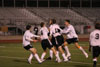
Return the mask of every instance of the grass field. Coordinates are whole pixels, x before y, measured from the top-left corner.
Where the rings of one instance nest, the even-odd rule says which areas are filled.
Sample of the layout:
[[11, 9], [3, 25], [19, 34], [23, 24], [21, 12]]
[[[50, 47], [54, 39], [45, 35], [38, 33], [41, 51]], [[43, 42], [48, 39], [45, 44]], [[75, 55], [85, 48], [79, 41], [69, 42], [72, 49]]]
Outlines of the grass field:
[[[72, 56], [72, 60], [70, 62], [66, 62], [56, 63], [55, 60], [55, 56], [54, 59], [50, 61], [51, 60], [48, 60], [42, 63], [43, 64], [38, 64], [38, 63], [33, 57], [32, 64], [28, 64], [27, 59], [30, 53], [31, 52], [26, 51], [23, 47], [22, 49], [22, 44], [20, 43], [14, 43], [4, 44], [0, 44], [0, 67], [92, 67], [92, 60], [91, 53], [89, 53], [88, 50], [88, 42], [81, 42], [79, 43], [86, 51], [87, 52], [88, 52], [89, 56], [89, 57], [87, 60], [85, 57], [81, 52], [82, 51], [80, 51], [73, 45], [69, 45], [69, 48], [71, 52]], [[43, 51], [41, 47], [40, 43], [34, 43], [34, 47], [36, 47], [39, 55], [40, 57]], [[100, 59], [98, 59], [98, 63], [97, 67], [100, 67]], [[48, 53], [46, 57], [50, 56], [49, 55]]]

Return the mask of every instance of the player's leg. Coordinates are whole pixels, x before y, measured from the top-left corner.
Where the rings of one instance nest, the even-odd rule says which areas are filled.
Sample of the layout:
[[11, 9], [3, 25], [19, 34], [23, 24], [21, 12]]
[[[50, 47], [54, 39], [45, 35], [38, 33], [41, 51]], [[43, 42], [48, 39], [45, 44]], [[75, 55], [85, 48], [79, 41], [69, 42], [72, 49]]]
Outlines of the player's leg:
[[[50, 57], [48, 57], [49, 60], [53, 59], [53, 52], [50, 48], [49, 53]], [[55, 44], [55, 39], [52, 35], [51, 41], [50, 41], [53, 45], [54, 47], [56, 43]]]
[[97, 58], [100, 54], [100, 47], [96, 46], [94, 46], [93, 48], [92, 46], [92, 50], [93, 62], [93, 67], [96, 67], [97, 63]]
[[46, 53], [46, 49], [42, 54], [41, 56], [41, 60], [44, 61], [45, 61], [44, 58], [45, 57], [47, 52]]
[[39, 57], [35, 48], [31, 48], [28, 50], [30, 50], [36, 59], [39, 63], [43, 63], [42, 62]]
[[68, 48], [68, 43], [66, 42], [64, 42], [64, 48], [67, 55], [67, 57], [71, 56], [71, 54]]
[[34, 56], [32, 53], [31, 53], [28, 59], [28, 61], [31, 65], [31, 61]]
[[49, 53], [51, 60], [53, 57], [53, 52], [50, 48]]
[[61, 63], [61, 60], [58, 53], [57, 52], [54, 48], [53, 46], [51, 49], [56, 57], [56, 58], [59, 64], [60, 61]]
[[78, 42], [76, 42], [74, 43], [77, 48], [82, 51], [86, 58], [88, 58], [88, 55], [85, 51], [81, 46], [79, 46]]
[[97, 58], [95, 58], [97, 57], [93, 58], [93, 67], [96, 67], [97, 62]]
[[64, 61], [68, 61], [67, 57], [66, 57], [64, 52], [62, 48], [62, 45], [61, 38], [62, 40], [61, 36], [57, 36], [55, 39], [56, 45], [59, 51], [60, 53], [61, 51], [62, 56], [64, 60]]
[[66, 57], [64, 52], [61, 45], [60, 47], [59, 45], [58, 49], [61, 53], [64, 60], [64, 61], [68, 61], [67, 57]]
[[41, 58], [42, 61], [45, 61], [44, 58], [47, 52], [46, 50], [47, 48], [47, 40], [42, 40], [41, 43], [42, 48], [44, 52], [42, 53]]

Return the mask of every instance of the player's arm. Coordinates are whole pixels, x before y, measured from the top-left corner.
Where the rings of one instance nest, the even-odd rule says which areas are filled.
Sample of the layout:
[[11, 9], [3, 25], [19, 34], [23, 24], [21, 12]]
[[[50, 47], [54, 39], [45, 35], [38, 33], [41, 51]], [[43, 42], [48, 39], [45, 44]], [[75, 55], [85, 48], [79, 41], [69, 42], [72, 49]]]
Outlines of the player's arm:
[[70, 30], [70, 28], [66, 29], [68, 30], [64, 29], [62, 32], [62, 34], [69, 34]]
[[[37, 42], [37, 40], [34, 40], [34, 37], [41, 37], [36, 35], [32, 34], [30, 36], [29, 35], [26, 35], [25, 39], [29, 41], [32, 41], [32, 42]], [[31, 37], [30, 37], [31, 36]]]
[[25, 36], [25, 39], [28, 41], [33, 41], [33, 39], [28, 36]]

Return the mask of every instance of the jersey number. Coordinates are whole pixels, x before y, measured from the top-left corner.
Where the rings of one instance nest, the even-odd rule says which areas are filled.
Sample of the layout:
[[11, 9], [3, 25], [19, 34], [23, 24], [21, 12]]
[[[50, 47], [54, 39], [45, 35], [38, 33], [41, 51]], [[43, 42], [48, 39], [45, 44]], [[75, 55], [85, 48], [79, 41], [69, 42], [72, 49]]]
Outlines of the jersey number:
[[99, 34], [97, 33], [96, 32], [95, 39], [99, 39]]

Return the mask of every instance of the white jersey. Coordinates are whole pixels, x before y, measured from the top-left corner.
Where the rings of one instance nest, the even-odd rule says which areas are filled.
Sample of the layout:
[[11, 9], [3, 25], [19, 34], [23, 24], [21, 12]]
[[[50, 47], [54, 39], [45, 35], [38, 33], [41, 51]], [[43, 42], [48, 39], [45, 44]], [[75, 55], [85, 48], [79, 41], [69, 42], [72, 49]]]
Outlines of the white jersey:
[[93, 30], [95, 31], [91, 32], [90, 37], [90, 45], [93, 46], [100, 46], [100, 30]]
[[52, 24], [51, 26], [50, 24], [50, 36], [54, 35], [52, 36], [56, 37], [58, 36], [62, 34], [60, 32], [63, 30], [59, 27], [60, 26], [56, 24]]
[[68, 40], [69, 39], [74, 38], [78, 38], [78, 36], [75, 31], [74, 27], [71, 25], [70, 25], [64, 29], [62, 33], [68, 34], [67, 35]]
[[28, 30], [24, 33], [23, 40], [23, 46], [26, 46], [30, 44], [30, 41], [34, 41], [30, 38], [35, 37], [40, 37], [38, 36], [37, 36], [31, 33], [30, 30]]
[[48, 31], [47, 27], [42, 27], [39, 32], [41, 34], [40, 38], [42, 39], [40, 40], [47, 39], [48, 39], [48, 35], [49, 31]]

